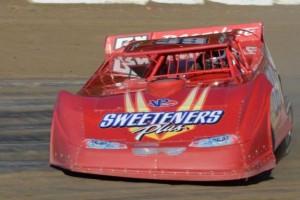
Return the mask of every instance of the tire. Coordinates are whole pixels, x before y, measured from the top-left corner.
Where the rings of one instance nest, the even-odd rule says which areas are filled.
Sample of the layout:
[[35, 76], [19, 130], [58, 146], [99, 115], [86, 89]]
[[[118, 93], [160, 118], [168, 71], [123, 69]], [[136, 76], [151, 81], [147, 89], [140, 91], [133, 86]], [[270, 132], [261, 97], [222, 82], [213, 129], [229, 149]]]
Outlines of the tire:
[[[285, 155], [287, 155], [289, 153], [290, 149], [291, 142], [292, 136], [292, 130], [290, 130], [287, 135], [284, 139], [282, 143], [283, 147], [284, 145], [285, 151]], [[288, 117], [291, 123], [293, 123], [293, 111], [292, 106], [290, 101], [286, 96], [285, 98], [286, 109], [288, 116]]]
[[[278, 163], [284, 156], [285, 156], [289, 154], [290, 150], [291, 143], [292, 137], [292, 130], [290, 130], [286, 136], [276, 150], [275, 153], [276, 159]], [[293, 122], [293, 113], [292, 106], [288, 98], [286, 97], [285, 96], [285, 101], [286, 109], [288, 116], [289, 119], [292, 124]]]

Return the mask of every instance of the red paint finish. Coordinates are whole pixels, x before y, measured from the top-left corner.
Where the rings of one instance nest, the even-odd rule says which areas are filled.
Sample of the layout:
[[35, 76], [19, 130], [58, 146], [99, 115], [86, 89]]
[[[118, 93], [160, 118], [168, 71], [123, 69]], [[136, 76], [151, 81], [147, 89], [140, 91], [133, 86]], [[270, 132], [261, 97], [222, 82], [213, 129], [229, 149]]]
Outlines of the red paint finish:
[[[213, 27], [187, 30], [108, 37], [106, 43], [107, 59], [77, 94], [71, 94], [65, 91], [59, 92], [54, 110], [51, 133], [50, 164], [73, 171], [86, 173], [135, 178], [174, 180], [207, 181], [240, 179], [250, 177], [274, 168], [276, 164], [274, 150], [285, 138], [292, 127], [283, 97], [278, 76], [262, 39], [262, 23], [255, 23], [222, 27]], [[210, 146], [198, 147], [191, 146], [192, 142], [210, 138]], [[196, 35], [216, 31], [220, 33], [174, 39], [164, 39], [175, 35], [179, 36]], [[131, 42], [125, 48], [119, 45], [130, 38], [147, 39], [153, 40]], [[113, 145], [119, 144], [128, 148], [108, 149]], [[107, 149], [97, 149], [92, 147], [105, 144]], [[233, 139], [225, 145], [223, 139], [229, 136]], [[119, 49], [114, 49], [108, 44], [114, 44]], [[243, 30], [231, 30], [238, 28]]]

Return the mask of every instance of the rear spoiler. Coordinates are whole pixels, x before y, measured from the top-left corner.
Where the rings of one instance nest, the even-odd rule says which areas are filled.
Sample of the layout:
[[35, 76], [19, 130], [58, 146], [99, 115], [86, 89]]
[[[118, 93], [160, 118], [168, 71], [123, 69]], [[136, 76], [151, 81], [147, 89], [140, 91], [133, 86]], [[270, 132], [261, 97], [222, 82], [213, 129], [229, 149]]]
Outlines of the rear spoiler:
[[122, 51], [127, 44], [131, 41], [136, 40], [136, 41], [156, 39], [183, 37], [202, 35], [206, 35], [210, 34], [219, 33], [229, 32], [234, 29], [243, 29], [239, 32], [240, 36], [245, 36], [245, 38], [254, 34], [255, 34], [256, 39], [258, 38], [263, 41], [263, 35], [262, 37], [263, 29], [263, 25], [262, 21], [257, 23], [243, 24], [230, 25], [226, 26], [220, 26], [208, 27], [189, 29], [173, 30], [169, 31], [153, 32], [133, 34], [116, 35], [112, 36], [107, 36], [105, 42], [105, 51], [106, 57], [114, 53]]

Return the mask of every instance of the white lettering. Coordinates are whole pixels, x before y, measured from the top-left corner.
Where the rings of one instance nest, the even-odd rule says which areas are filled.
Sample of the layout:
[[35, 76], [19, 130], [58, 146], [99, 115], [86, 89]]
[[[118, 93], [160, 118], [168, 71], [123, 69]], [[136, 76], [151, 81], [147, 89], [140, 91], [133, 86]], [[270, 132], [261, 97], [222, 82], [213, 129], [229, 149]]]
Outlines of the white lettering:
[[120, 114], [116, 115], [115, 120], [113, 124], [113, 127], [122, 127], [126, 126], [129, 119], [131, 118], [132, 114], [133, 113], [128, 113], [124, 114]]
[[[171, 34], [167, 35], [163, 35], [162, 37], [167, 39], [170, 38], [177, 38], [184, 37], [195, 36], [204, 35], [215, 34], [228, 32], [232, 31], [227, 28], [229, 27], [224, 27], [220, 30], [211, 31], [202, 33], [187, 34], [187, 33], [179, 35]], [[249, 28], [243, 28], [243, 30], [239, 31], [238, 34], [245, 36], [250, 36], [254, 34], [252, 33], [255, 33], [258, 28], [259, 27], [253, 27]]]
[[221, 118], [224, 112], [225, 111], [219, 110], [213, 111], [189, 111], [167, 112], [162, 112], [132, 113], [110, 114], [105, 115], [99, 125], [101, 128], [114, 127], [121, 127], [146, 126], [158, 124], [162, 124], [171, 123], [177, 125], [181, 124], [185, 125], [206, 124], [212, 124], [218, 122]]
[[150, 62], [148, 58], [147, 57], [143, 58], [140, 58], [136, 57], [135, 60], [138, 66], [139, 65], [143, 65], [151, 63]]
[[206, 122], [206, 117], [212, 112], [206, 111], [202, 112], [196, 117], [196, 118], [194, 122], [197, 123], [201, 124], [205, 124]]
[[99, 126], [102, 128], [105, 128], [110, 127], [113, 122], [115, 117], [116, 117], [116, 114], [107, 114], [102, 120]]
[[220, 119], [220, 115], [221, 117], [223, 113], [224, 112], [219, 110], [217, 111], [212, 111], [206, 121], [206, 123], [210, 124], [214, 124], [218, 122]]
[[147, 126], [148, 125], [147, 121], [150, 120], [151, 120], [152, 116], [151, 117], [150, 113], [145, 113], [141, 118], [139, 122], [138, 121], [137, 126]]
[[190, 112], [184, 121], [183, 124], [194, 124], [195, 119], [196, 119], [199, 114], [199, 111], [192, 111], [194, 112]]
[[134, 132], [132, 133], [137, 134], [135, 138], [136, 140], [140, 141], [145, 135], [154, 133], [157, 134], [161, 134], [165, 132], [179, 132], [184, 130], [188, 130], [189, 128], [183, 125], [172, 125], [169, 123], [165, 123], [167, 124], [161, 124], [153, 125], [145, 127], [139, 129], [134, 131]]
[[137, 122], [138, 124], [137, 120], [140, 120], [143, 115], [143, 113], [134, 113], [128, 122], [127, 126], [131, 127], [132, 126], [137, 126]]
[[153, 122], [148, 123], [152, 125], [154, 124], [158, 124], [158, 122], [157, 122], [159, 118], [162, 114], [165, 114], [162, 112], [158, 113], [150, 113], [154, 115], [154, 117], [152, 121]]
[[140, 41], [147, 40], [148, 38], [148, 36], [147, 35], [143, 35], [141, 36], [132, 36], [117, 38], [116, 39], [114, 47], [115, 50], [119, 49], [128, 45], [130, 41], [136, 40], [134, 41]]
[[253, 46], [247, 46], [246, 48], [245, 46], [244, 53], [246, 55], [252, 55], [256, 54], [257, 50], [257, 47]]
[[171, 120], [173, 123], [177, 125], [178, 124], [182, 124], [182, 122], [184, 119], [188, 114], [188, 112], [176, 112]]
[[111, 128], [124, 127], [134, 127], [138, 128], [133, 131], [136, 136], [136, 140], [141, 140], [144, 135], [153, 133], [158, 134], [169, 132], [178, 132], [190, 129], [185, 125], [208, 124], [213, 124], [218, 122], [222, 117], [224, 111], [220, 110], [208, 111], [187, 111], [169, 112], [165, 112], [131, 113], [109, 114], [105, 115], [99, 125], [100, 128], [106, 128], [113, 127]]
[[171, 119], [173, 118], [174, 114], [175, 113], [171, 112], [169, 113], [165, 113], [162, 117], [159, 123], [160, 124], [162, 124], [170, 122]]
[[124, 74], [127, 76], [130, 75], [132, 77], [137, 77], [138, 75], [132, 70], [131, 70], [129, 66], [136, 65], [135, 61], [131, 58], [133, 57], [128, 57], [124, 59], [121, 57], [117, 57], [119, 58], [115, 58], [114, 61], [112, 70], [115, 72], [119, 73]]

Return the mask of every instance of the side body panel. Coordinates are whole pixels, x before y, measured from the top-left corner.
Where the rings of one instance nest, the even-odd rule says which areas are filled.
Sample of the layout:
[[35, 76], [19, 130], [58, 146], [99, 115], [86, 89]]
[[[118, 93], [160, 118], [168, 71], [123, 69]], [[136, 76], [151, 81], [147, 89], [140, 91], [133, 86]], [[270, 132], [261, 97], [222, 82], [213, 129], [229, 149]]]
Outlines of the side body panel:
[[274, 149], [276, 149], [287, 135], [288, 132], [291, 131], [292, 127], [292, 122], [288, 115], [286, 108], [288, 108], [287, 107], [282, 89], [281, 80], [271, 56], [267, 48], [265, 50], [266, 58], [268, 61], [265, 68], [264, 73], [272, 85], [272, 87], [270, 105], [271, 106], [270, 111], [271, 129], [273, 136]]

